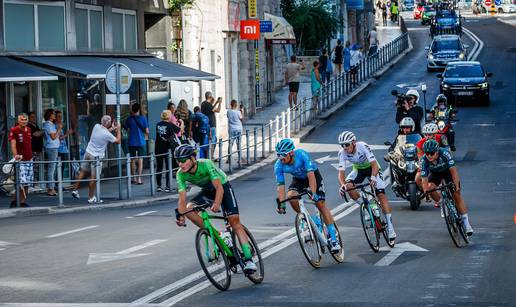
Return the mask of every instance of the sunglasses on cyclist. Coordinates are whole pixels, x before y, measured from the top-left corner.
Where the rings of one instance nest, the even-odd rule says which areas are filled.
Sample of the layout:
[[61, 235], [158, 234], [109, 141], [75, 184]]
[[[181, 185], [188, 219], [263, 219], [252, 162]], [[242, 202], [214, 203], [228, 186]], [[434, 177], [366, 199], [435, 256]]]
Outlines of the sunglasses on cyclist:
[[432, 152], [425, 152], [425, 155], [428, 156], [433, 156], [438, 152], [436, 151]]
[[189, 157], [187, 158], [177, 158], [176, 160], [180, 163], [184, 163], [190, 159]]
[[287, 156], [288, 158], [289, 153], [279, 154], [278, 152], [277, 157], [277, 158], [282, 159], [286, 158]]
[[340, 147], [346, 148], [344, 147], [348, 147], [353, 143], [344, 143], [340, 145], [342, 146]]

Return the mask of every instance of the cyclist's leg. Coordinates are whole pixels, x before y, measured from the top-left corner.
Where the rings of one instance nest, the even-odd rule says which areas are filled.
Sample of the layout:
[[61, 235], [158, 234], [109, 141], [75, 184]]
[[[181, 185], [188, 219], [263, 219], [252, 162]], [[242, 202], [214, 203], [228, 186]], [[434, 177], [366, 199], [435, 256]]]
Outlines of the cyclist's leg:
[[[442, 178], [438, 173], [433, 173], [431, 172], [428, 177], [428, 185], [429, 189], [433, 189], [440, 185]], [[437, 203], [439, 203], [441, 199], [441, 195], [440, 194], [438, 191], [435, 191], [430, 193], [430, 197]]]
[[319, 197], [319, 201], [315, 203], [316, 206], [321, 214], [323, 218], [323, 220], [326, 225], [330, 225], [335, 223], [332, 215], [331, 212], [325, 202], [325, 192], [324, 183], [321, 175], [319, 170], [316, 170], [314, 173], [316, 180], [317, 190], [317, 194]]
[[[365, 178], [366, 177], [359, 176], [359, 173], [357, 169], [353, 168], [352, 172], [346, 177], [346, 189], [351, 189], [355, 187], [355, 184], [361, 183]], [[358, 201], [360, 197], [359, 191], [353, 190], [348, 192], [348, 193], [353, 200]]]
[[[187, 209], [191, 209], [192, 207], [197, 205], [201, 205], [205, 203], [205, 198], [212, 199], [211, 195], [209, 195], [208, 191], [203, 190], [195, 196], [188, 204], [187, 202]], [[204, 224], [202, 219], [197, 212], [190, 212], [184, 215], [186, 216], [186, 217], [200, 228], [204, 228]]]
[[[299, 178], [293, 177], [291, 183], [288, 188], [287, 196], [288, 198], [297, 196], [298, 195], [303, 192], [303, 191], [307, 186], [308, 188], [308, 179], [304, 180]], [[294, 199], [289, 201], [290, 204], [292, 208], [296, 213], [300, 213], [299, 201], [296, 199]]]

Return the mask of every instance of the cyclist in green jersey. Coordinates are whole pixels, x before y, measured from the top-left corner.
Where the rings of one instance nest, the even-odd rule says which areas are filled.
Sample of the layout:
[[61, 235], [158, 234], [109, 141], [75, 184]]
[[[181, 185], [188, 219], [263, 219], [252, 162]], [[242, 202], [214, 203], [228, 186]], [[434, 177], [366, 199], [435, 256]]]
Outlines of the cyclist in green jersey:
[[[196, 159], [196, 150], [194, 146], [184, 144], [178, 147], [174, 152], [174, 158], [178, 161], [179, 169], [176, 175], [179, 196], [178, 207], [178, 211], [182, 214], [195, 205], [202, 205], [208, 200], [212, 202], [211, 210], [214, 212], [220, 212], [221, 208], [224, 215], [228, 220], [233, 230], [238, 237], [244, 254], [245, 263], [244, 270], [248, 273], [256, 271], [256, 266], [252, 260], [252, 254], [249, 240], [241, 223], [239, 217], [238, 205], [232, 188], [225, 173], [214, 164], [213, 161], [206, 159]], [[201, 188], [201, 192], [187, 203], [186, 194], [186, 181]], [[204, 227], [202, 218], [196, 212], [189, 212], [185, 216], [200, 228]], [[178, 226], [186, 226], [185, 218], [182, 216], [176, 222]]]

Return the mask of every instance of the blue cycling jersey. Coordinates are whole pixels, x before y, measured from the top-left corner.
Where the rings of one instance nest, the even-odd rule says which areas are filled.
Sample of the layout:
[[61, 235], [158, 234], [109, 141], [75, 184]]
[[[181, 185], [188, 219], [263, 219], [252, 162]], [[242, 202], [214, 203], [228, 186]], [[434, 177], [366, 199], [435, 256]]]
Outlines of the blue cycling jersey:
[[284, 174], [287, 173], [291, 174], [294, 178], [305, 179], [307, 178], [307, 172], [314, 172], [317, 168], [316, 164], [312, 162], [309, 155], [305, 150], [301, 149], [296, 149], [294, 152], [294, 162], [291, 164], [286, 164], [282, 162], [278, 159], [275, 164], [274, 168], [276, 179], [278, 185], [285, 185], [285, 179]]
[[455, 162], [448, 150], [443, 148], [439, 148], [438, 153], [439, 156], [435, 164], [430, 162], [426, 156], [426, 155], [421, 158], [421, 177], [428, 177], [432, 173], [436, 173], [448, 171], [451, 167], [455, 167]]

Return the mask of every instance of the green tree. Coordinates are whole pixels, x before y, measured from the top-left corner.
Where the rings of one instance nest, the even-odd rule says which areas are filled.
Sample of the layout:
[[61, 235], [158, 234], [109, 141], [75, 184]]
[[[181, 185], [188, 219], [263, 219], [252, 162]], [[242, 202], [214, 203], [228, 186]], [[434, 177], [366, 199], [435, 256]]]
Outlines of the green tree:
[[298, 50], [312, 50], [319, 49], [325, 45], [327, 41], [334, 37], [337, 32], [339, 25], [339, 18], [331, 12], [331, 4], [329, 0], [281, 0], [281, 7], [284, 18], [293, 26], [296, 37]]
[[185, 8], [187, 8], [191, 7], [194, 3], [195, 0], [168, 0], [169, 4], [169, 10], [172, 12], [177, 12]]

